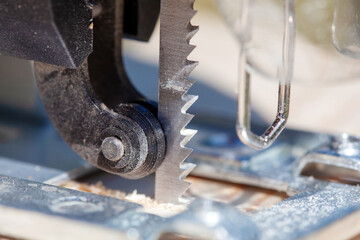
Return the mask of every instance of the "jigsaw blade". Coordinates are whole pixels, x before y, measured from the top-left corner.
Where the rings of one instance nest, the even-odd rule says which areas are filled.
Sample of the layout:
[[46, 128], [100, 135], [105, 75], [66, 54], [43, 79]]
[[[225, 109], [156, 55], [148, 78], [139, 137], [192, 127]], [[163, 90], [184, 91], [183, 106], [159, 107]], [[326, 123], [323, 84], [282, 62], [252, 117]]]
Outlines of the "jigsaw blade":
[[197, 66], [198, 62], [188, 60], [187, 57], [196, 46], [190, 45], [190, 40], [197, 31], [198, 27], [192, 25], [190, 21], [196, 12], [193, 8], [194, 0], [161, 0], [160, 19], [160, 52], [159, 75], [159, 92], [158, 115], [159, 119], [163, 126], [166, 138], [166, 154], [163, 162], [156, 172], [155, 191], [155, 198], [160, 201], [165, 202], [178, 202], [180, 198], [191, 184], [183, 180], [191, 171], [196, 165], [189, 163], [183, 163], [193, 150], [184, 146], [194, 135], [197, 131], [184, 128], [192, 119], [193, 115], [186, 113], [187, 109], [196, 101], [197, 97], [187, 94], [188, 89], [192, 86], [193, 82], [187, 79], [188, 76], [193, 70]]

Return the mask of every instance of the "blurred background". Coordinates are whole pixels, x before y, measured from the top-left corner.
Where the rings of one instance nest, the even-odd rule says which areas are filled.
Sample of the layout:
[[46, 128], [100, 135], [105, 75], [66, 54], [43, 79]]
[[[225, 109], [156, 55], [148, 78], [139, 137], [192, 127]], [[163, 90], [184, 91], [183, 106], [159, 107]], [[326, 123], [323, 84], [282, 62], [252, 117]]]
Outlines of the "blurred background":
[[[346, 132], [360, 136], [360, 110], [357, 105], [360, 100], [360, 70], [358, 59], [341, 54], [335, 48], [332, 38], [332, 27], [334, 12], [334, 1], [324, 0], [296, 0], [296, 19], [297, 29], [295, 56], [294, 79], [292, 87], [290, 113], [288, 128], [335, 133]], [[189, 90], [193, 94], [199, 95], [199, 99], [188, 111], [199, 117], [203, 116], [231, 120], [235, 125], [237, 106], [237, 70], [239, 46], [236, 24], [241, 1], [231, 0], [197, 0], [194, 7], [199, 11], [191, 23], [200, 26], [200, 30], [191, 41], [196, 47], [188, 59], [199, 61], [199, 65], [190, 77], [198, 82]], [[249, 54], [249, 70], [252, 74], [251, 91], [254, 120], [267, 125], [272, 122], [276, 112], [278, 83], [275, 77], [278, 65], [281, 61], [281, 49], [283, 29], [283, 4], [281, 0], [254, 1], [251, 11], [253, 20], [252, 25], [253, 32], [251, 47]], [[41, 121], [46, 118], [41, 106], [34, 82], [31, 62], [0, 55], [0, 113], [2, 118], [13, 114], [12, 122], [19, 118], [28, 118], [32, 121]], [[150, 40], [146, 43], [123, 39], [124, 61], [131, 80], [142, 93], [153, 100], [157, 100], [159, 44], [159, 26], [158, 24]], [[0, 135], [10, 137], [17, 134], [9, 128], [0, 127]], [[357, 18], [348, 17], [338, 20], [345, 25]], [[346, 17], [358, 11], [351, 12], [341, 13]], [[338, 49], [343, 49], [338, 45]]]
[[[337, 50], [332, 38], [332, 25], [336, 7], [334, 1], [324, 0], [295, 0], [296, 40], [294, 71], [288, 127], [293, 128], [314, 131], [336, 133], [345, 132], [360, 135], [360, 112], [357, 107], [360, 100], [360, 73], [359, 60], [342, 54]], [[236, 23], [241, 4], [241, 0], [197, 0], [194, 7], [199, 11], [193, 19], [192, 23], [201, 27], [190, 43], [197, 46], [189, 58], [201, 62], [190, 76], [199, 82], [191, 89], [192, 93], [199, 95], [199, 99], [189, 111], [197, 113], [203, 111], [223, 117], [236, 119], [237, 77], [237, 70], [239, 46], [236, 30]], [[252, 104], [254, 111], [268, 124], [273, 121], [276, 112], [278, 83], [275, 77], [277, 68], [281, 61], [281, 52], [283, 32], [283, 0], [253, 0], [251, 9], [253, 34], [249, 54], [252, 82], [251, 81]], [[125, 53], [129, 59], [151, 65], [156, 66], [158, 61], [159, 27], [157, 27], [149, 43], [142, 43], [125, 40]], [[337, 35], [347, 36], [348, 31], [349, 39], [360, 43], [359, 36], [350, 32], [358, 25], [359, 1], [349, 0], [346, 6], [337, 6], [337, 29], [344, 30]], [[152, 89], [144, 89], [140, 83], [137, 87], [146, 94], [156, 100], [156, 80]], [[203, 92], [204, 88], [210, 88], [216, 91], [218, 95]], [[151, 81], [157, 78], [155, 74], [143, 81]], [[129, 75], [135, 74], [129, 66]]]

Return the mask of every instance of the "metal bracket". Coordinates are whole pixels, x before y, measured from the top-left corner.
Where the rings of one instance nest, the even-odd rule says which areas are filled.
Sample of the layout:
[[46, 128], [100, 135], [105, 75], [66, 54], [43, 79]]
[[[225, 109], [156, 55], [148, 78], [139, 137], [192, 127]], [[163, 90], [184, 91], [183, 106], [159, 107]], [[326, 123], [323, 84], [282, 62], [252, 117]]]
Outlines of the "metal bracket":
[[[108, 172], [128, 178], [140, 178], [152, 173], [161, 163], [164, 157], [165, 149], [165, 138], [160, 124], [156, 116], [156, 107], [146, 100], [133, 86], [128, 79], [122, 62], [121, 43], [123, 34], [124, 4], [123, 0], [103, 0], [98, 2], [101, 10], [93, 20], [94, 38], [93, 53], [83, 62], [80, 68], [72, 69], [36, 62], [34, 66], [39, 92], [48, 115], [63, 138], [80, 156], [95, 166]], [[109, 137], [115, 138], [120, 142], [124, 152], [119, 159], [109, 159], [103, 154], [101, 146], [104, 140]], [[106, 149], [116, 151], [119, 144], [110, 146]]]

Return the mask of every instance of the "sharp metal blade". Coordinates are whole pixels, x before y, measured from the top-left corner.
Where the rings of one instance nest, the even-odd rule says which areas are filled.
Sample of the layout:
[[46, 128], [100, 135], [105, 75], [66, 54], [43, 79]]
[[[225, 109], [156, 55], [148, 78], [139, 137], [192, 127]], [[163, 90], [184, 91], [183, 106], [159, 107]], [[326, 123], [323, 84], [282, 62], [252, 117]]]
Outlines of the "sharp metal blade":
[[196, 165], [183, 162], [193, 150], [184, 146], [193, 136], [197, 131], [184, 128], [194, 116], [185, 112], [198, 97], [187, 94], [188, 89], [192, 86], [193, 82], [187, 79], [188, 76], [198, 63], [187, 59], [188, 56], [195, 47], [188, 43], [199, 27], [191, 25], [190, 21], [196, 12], [193, 8], [194, 0], [161, 0], [160, 19], [160, 48], [159, 79], [159, 92], [158, 115], [159, 119], [163, 126], [166, 138], [166, 144], [167, 146], [165, 158], [162, 164], [156, 172], [155, 189], [155, 198], [160, 201], [165, 202], [178, 202], [180, 198], [191, 184], [183, 180]]

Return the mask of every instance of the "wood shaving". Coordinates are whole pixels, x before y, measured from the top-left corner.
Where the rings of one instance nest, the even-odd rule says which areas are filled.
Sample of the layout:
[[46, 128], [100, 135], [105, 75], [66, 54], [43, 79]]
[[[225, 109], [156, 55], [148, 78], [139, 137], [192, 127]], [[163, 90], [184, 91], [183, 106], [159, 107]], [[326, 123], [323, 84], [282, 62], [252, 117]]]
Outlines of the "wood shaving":
[[144, 194], [138, 194], [136, 190], [128, 194], [124, 192], [117, 190], [109, 189], [104, 186], [101, 181], [94, 184], [87, 184], [74, 181], [70, 181], [61, 186], [63, 187], [96, 194], [120, 199], [139, 204], [143, 206], [145, 212], [153, 214], [164, 217], [170, 217], [175, 215], [187, 209], [187, 205], [185, 204], [159, 203], [155, 200], [149, 197]]

